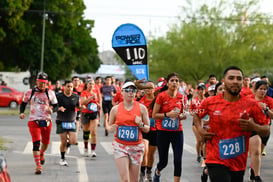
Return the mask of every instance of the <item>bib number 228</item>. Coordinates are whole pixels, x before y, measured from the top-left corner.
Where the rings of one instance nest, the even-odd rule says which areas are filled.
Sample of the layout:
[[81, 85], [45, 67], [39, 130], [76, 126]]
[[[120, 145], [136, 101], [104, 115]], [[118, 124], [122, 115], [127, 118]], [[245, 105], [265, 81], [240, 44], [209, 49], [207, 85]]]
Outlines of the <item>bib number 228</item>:
[[219, 145], [219, 150], [221, 159], [229, 159], [234, 158], [244, 153], [245, 151], [245, 138], [244, 136], [240, 136], [235, 138], [230, 139], [220, 140]]

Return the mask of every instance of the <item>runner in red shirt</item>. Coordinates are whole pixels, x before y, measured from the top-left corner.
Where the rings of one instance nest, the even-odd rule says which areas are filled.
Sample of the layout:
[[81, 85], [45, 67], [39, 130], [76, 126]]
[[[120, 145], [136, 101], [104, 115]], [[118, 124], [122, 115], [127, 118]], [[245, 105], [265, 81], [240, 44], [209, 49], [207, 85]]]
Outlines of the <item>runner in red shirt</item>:
[[83, 105], [85, 105], [86, 109], [82, 110], [82, 114], [81, 121], [83, 130], [84, 150], [85, 156], [88, 156], [88, 142], [90, 133], [91, 133], [91, 137], [90, 141], [91, 145], [91, 157], [96, 157], [95, 148], [96, 148], [97, 138], [98, 117], [98, 109], [100, 100], [98, 91], [95, 87], [95, 83], [93, 79], [90, 78], [86, 80], [86, 88], [81, 92], [80, 103]]
[[154, 176], [154, 182], [160, 182], [160, 172], [165, 168], [168, 163], [168, 158], [169, 146], [171, 143], [174, 155], [174, 181], [180, 181], [181, 176], [182, 172], [182, 158], [184, 138], [183, 135], [183, 130], [181, 120], [186, 119], [184, 111], [183, 95], [179, 93], [178, 89], [179, 85], [179, 77], [177, 73], [170, 73], [167, 77], [166, 82], [167, 80], [168, 89], [158, 94], [155, 103], [153, 110], [152, 117], [156, 119], [157, 137], [157, 145], [159, 157], [159, 161], [156, 168]]
[[[240, 95], [243, 78], [243, 74], [240, 68], [234, 66], [230, 66], [224, 72], [224, 77], [223, 81], [225, 86], [225, 92], [214, 97], [207, 98], [201, 105], [199, 114], [194, 114], [194, 122], [201, 136], [203, 136], [207, 141], [207, 152], [206, 165], [207, 165], [211, 182], [234, 182], [232, 181], [243, 182], [244, 174], [246, 166], [248, 150], [249, 139], [252, 131], [254, 131], [261, 135], [265, 136], [269, 134], [270, 132], [269, 126], [267, 125], [266, 118], [259, 104], [255, 101]], [[200, 118], [202, 118], [208, 114], [210, 118], [209, 125], [209, 131], [205, 130], [201, 127], [201, 122]]]
[[[202, 102], [206, 99], [205, 95], [206, 91], [206, 87], [204, 83], [200, 83], [197, 88], [196, 97], [192, 99], [190, 106], [190, 114], [192, 115], [197, 112], [198, 112], [198, 109]], [[196, 151], [197, 157], [196, 161], [200, 163], [202, 158], [201, 155], [202, 143], [202, 139], [195, 126], [193, 122], [192, 127], [192, 129], [196, 139]]]
[[241, 93], [240, 94], [245, 96], [253, 94], [252, 93], [252, 92], [250, 88], [250, 77], [245, 76], [243, 81], [243, 85], [241, 89]]
[[151, 89], [144, 89], [145, 94], [144, 95], [139, 101], [139, 103], [141, 103], [147, 107], [149, 113], [150, 125], [150, 131], [147, 133], [142, 132], [144, 144], [145, 144], [145, 150], [144, 154], [141, 168], [140, 181], [145, 181], [145, 176], [149, 182], [152, 181], [152, 169], [154, 161], [156, 149], [156, 132], [155, 121], [152, 117], [152, 109], [150, 106], [154, 98], [155, 86], [153, 82], [149, 81], [145, 83], [145, 86], [149, 86], [153, 88]]
[[[269, 136], [259, 136], [256, 132], [252, 132], [249, 143], [249, 152], [251, 160], [251, 164], [249, 169], [250, 173], [250, 180], [261, 181], [262, 181], [260, 176], [261, 160], [261, 156], [262, 152], [266, 145], [269, 138]], [[273, 119], [273, 111], [270, 110], [273, 109], [273, 99], [270, 97], [266, 95], [268, 88], [269, 87], [267, 82], [263, 80], [261, 80], [256, 82], [254, 90], [255, 91], [255, 95], [252, 94], [248, 96], [250, 98], [255, 100], [259, 103], [265, 114], [267, 118], [267, 123], [269, 124], [271, 120], [272, 117]], [[257, 146], [261, 146], [262, 147], [257, 147]]]

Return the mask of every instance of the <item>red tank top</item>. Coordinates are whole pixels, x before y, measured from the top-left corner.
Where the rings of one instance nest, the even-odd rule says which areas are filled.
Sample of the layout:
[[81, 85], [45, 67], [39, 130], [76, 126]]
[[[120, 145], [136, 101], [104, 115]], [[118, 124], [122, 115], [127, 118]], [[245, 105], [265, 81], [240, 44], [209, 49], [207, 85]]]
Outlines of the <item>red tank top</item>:
[[139, 103], [135, 101], [134, 104], [133, 108], [129, 111], [125, 109], [122, 101], [118, 106], [118, 107], [115, 124], [118, 126], [117, 131], [115, 135], [115, 141], [124, 145], [137, 145], [141, 143], [142, 143], [142, 134], [141, 130], [135, 122], [136, 115], [141, 117], [140, 105]]

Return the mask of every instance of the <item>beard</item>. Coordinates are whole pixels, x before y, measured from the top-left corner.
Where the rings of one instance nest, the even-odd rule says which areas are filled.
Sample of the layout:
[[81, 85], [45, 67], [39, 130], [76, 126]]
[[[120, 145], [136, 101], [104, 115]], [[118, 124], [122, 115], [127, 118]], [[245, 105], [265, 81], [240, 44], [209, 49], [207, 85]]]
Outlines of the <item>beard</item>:
[[231, 88], [225, 87], [225, 91], [229, 92], [232, 96], [238, 96], [241, 90], [241, 87], [237, 88], [239, 89], [232, 90]]

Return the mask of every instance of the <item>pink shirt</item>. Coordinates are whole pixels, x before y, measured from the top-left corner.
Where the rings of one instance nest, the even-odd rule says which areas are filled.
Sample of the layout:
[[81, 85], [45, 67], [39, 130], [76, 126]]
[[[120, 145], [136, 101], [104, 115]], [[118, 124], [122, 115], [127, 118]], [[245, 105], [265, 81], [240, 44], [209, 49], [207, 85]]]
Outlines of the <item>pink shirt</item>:
[[[48, 95], [50, 99], [50, 102], [49, 101], [49, 100], [45, 92], [38, 92], [38, 91], [34, 93], [30, 101], [30, 110], [29, 119], [30, 121], [37, 120], [51, 120], [51, 116], [47, 111], [50, 103], [51, 102], [51, 104], [57, 104], [57, 100], [55, 94], [52, 90], [48, 90]], [[32, 89], [27, 90], [24, 95], [23, 102], [24, 102], [28, 103], [32, 92]]]

